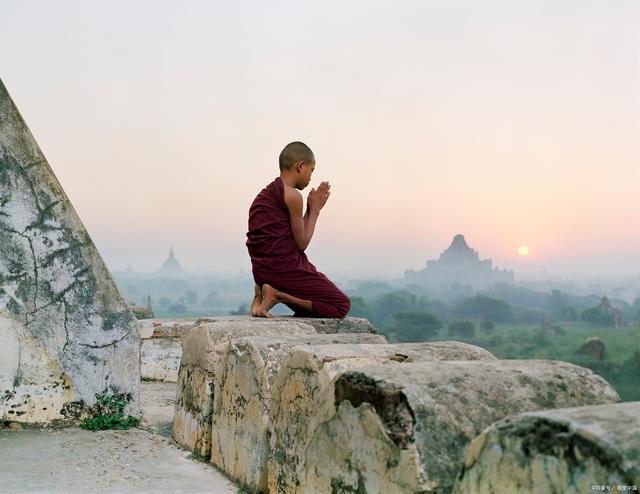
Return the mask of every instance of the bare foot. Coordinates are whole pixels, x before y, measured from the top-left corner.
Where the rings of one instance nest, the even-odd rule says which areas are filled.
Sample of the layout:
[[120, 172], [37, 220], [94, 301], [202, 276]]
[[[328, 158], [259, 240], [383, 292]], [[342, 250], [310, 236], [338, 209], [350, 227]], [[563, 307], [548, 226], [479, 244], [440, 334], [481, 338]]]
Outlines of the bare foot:
[[260, 317], [271, 318], [272, 316], [268, 311], [279, 302], [278, 298], [278, 294], [277, 290], [268, 284], [264, 284], [262, 288], [262, 300], [260, 304], [256, 310], [256, 317]]
[[257, 312], [258, 308], [262, 302], [262, 290], [260, 286], [256, 284], [255, 286], [254, 293], [254, 298], [251, 305], [251, 314], [253, 317], [257, 317]]

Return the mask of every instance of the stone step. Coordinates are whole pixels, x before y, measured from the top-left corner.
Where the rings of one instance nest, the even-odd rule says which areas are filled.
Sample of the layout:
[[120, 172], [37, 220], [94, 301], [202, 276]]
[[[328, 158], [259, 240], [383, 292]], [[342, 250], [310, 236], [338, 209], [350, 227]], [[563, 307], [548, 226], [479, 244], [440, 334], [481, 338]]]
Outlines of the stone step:
[[532, 492], [542, 492], [552, 494], [579, 494], [587, 492], [633, 492], [640, 488], [640, 401], [624, 403], [542, 411], [525, 413], [492, 425], [470, 443], [465, 455], [464, 466], [454, 487], [454, 494], [465, 494], [473, 492], [491, 492], [497, 494], [528, 494]]

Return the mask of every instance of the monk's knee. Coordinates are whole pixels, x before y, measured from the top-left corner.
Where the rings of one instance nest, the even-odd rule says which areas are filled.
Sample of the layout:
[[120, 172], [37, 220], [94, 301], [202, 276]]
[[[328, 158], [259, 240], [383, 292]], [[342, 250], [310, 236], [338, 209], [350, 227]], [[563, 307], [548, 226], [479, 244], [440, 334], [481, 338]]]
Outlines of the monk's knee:
[[337, 317], [339, 318], [343, 318], [347, 315], [350, 310], [351, 306], [351, 302], [348, 296], [344, 295], [344, 297], [340, 304], [337, 307]]

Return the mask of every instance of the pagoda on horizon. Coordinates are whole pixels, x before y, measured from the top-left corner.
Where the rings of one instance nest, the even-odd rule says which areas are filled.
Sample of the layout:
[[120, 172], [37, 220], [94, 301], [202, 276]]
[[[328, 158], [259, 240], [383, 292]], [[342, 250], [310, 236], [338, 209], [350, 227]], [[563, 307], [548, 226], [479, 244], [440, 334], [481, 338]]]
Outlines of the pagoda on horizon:
[[424, 269], [416, 271], [412, 270], [405, 271], [405, 279], [408, 283], [438, 287], [450, 287], [454, 285], [463, 286], [469, 286], [475, 289], [482, 289], [498, 283], [514, 283], [514, 270], [501, 269], [493, 267], [491, 259], [481, 260], [477, 251], [469, 247], [463, 235], [457, 234], [453, 239], [451, 244], [440, 256], [437, 260], [428, 260]]
[[161, 267], [156, 273], [156, 275], [170, 277], [183, 277], [187, 275], [186, 271], [182, 268], [180, 264], [176, 258], [174, 252], [173, 247], [170, 248], [169, 256], [164, 262]]

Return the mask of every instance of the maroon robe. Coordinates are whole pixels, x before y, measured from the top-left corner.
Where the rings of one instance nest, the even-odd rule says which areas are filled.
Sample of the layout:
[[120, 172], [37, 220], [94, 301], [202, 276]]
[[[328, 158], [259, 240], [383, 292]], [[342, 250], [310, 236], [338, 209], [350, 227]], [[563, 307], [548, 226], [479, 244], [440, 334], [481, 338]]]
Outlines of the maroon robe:
[[312, 313], [306, 313], [292, 307], [297, 316], [307, 316], [341, 318], [347, 314], [351, 305], [349, 298], [309, 261], [305, 253], [298, 250], [292, 234], [289, 211], [284, 199], [284, 182], [279, 176], [258, 194], [250, 208], [246, 243], [252, 263], [252, 267], [255, 283], [260, 286], [266, 283], [287, 294], [312, 302]]

